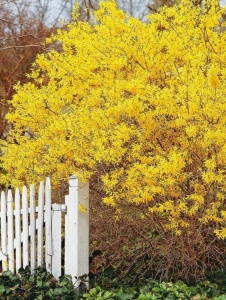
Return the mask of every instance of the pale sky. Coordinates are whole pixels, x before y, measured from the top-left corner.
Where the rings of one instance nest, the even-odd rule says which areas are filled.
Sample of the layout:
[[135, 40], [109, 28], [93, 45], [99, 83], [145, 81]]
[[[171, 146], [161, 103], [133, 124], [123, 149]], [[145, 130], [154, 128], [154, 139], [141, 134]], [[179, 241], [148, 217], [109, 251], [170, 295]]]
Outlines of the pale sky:
[[[48, 5], [48, 10], [46, 22], [51, 25], [60, 13], [60, 17], [59, 20], [67, 22], [70, 18], [70, 12], [72, 8], [76, 2], [83, 2], [80, 0], [42, 0], [36, 1], [38, 0], [15, 0], [15, 3], [23, 3], [27, 2], [30, 7], [36, 7], [35, 12], [36, 14], [39, 10], [42, 15], [42, 9], [45, 9]], [[142, 17], [139, 15], [147, 15], [148, 13], [148, 9], [144, 9], [146, 8], [148, 3], [152, 3], [152, 0], [118, 0], [117, 2], [119, 3], [119, 7], [123, 7], [129, 12], [131, 9], [131, 4], [132, 2], [133, 14], [137, 17]], [[219, 0], [221, 6], [226, 6], [226, 0]], [[66, 7], [63, 11], [62, 9], [62, 4], [65, 8], [65, 3]], [[96, 2], [93, 0], [92, 3]], [[41, 5], [42, 8], [40, 8], [40, 3]]]
[[[134, 7], [134, 11], [138, 12], [136, 14], [135, 12], [135, 17], [138, 17], [139, 11], [139, 6], [141, 2], [142, 4], [142, 8], [145, 4], [146, 7], [148, 3], [152, 3], [152, 0], [141, 0], [143, 1], [135, 0], [137, 1], [132, 1]], [[62, 4], [62, 0], [55, 0], [54, 2], [53, 0], [54, 6], [53, 12], [54, 11], [56, 11], [58, 6], [58, 10], [59, 9], [60, 5], [61, 2]], [[226, 0], [219, 0], [221, 6], [226, 6]], [[71, 4], [76, 2], [80, 2], [80, 0], [70, 0], [72, 1], [67, 1]], [[125, 1], [121, 1], [125, 4], [122, 6], [126, 7], [126, 5], [127, 1], [123, 0]], [[68, 14], [66, 13], [61, 15], [65, 17]], [[120, 3], [120, 0], [118, 0], [118, 3]], [[130, 3], [130, 1], [127, 2]], [[94, 2], [95, 4], [95, 1]], [[120, 4], [119, 5], [120, 7]]]

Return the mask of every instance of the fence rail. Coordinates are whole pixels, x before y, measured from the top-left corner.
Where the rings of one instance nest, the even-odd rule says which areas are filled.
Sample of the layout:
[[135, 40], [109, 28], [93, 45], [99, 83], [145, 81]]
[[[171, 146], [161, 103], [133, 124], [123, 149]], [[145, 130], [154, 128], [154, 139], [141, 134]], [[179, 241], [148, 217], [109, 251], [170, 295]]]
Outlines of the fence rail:
[[[49, 178], [44, 182], [40, 183], [37, 195], [35, 193], [34, 185], [30, 185], [29, 192], [27, 187], [23, 187], [21, 196], [18, 188], [15, 189], [14, 198], [12, 191], [2, 192], [0, 202], [0, 224], [1, 228], [0, 235], [0, 265], [3, 271], [10, 270], [15, 273], [19, 268], [29, 266], [33, 270], [38, 266], [43, 266], [57, 278], [63, 274], [67, 274], [71, 275], [74, 281], [78, 277], [88, 273], [89, 269], [89, 187], [88, 183], [81, 183], [75, 176], [71, 176], [69, 182], [69, 194], [65, 196], [65, 204], [51, 204], [51, 187]], [[62, 249], [62, 238], [65, 242], [65, 245]], [[80, 212], [79, 206], [85, 208]]]

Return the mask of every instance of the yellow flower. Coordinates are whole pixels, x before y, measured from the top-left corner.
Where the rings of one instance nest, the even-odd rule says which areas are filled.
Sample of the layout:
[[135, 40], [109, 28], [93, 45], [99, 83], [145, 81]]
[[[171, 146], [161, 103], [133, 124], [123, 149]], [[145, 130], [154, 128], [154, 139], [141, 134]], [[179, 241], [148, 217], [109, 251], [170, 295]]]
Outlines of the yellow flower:
[[79, 204], [78, 207], [79, 211], [83, 213], [86, 213], [87, 211], [87, 210], [83, 204]]
[[220, 80], [218, 74], [218, 69], [216, 68], [212, 68], [211, 70], [210, 68], [209, 75], [209, 83], [210, 87], [214, 88], [216, 88], [214, 89], [219, 88], [220, 84]]

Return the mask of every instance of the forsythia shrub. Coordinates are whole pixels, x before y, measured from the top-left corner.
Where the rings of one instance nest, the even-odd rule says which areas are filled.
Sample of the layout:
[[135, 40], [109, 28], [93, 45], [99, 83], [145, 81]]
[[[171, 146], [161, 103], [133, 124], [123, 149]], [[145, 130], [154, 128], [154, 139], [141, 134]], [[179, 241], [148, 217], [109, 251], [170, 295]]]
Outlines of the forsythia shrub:
[[84, 181], [93, 176], [100, 178], [105, 194], [103, 202], [113, 207], [120, 217], [120, 207], [125, 203], [143, 208], [139, 213], [140, 218], [154, 219], [156, 215], [161, 223], [161, 227], [178, 235], [188, 232], [193, 219], [198, 226], [210, 226], [217, 236], [222, 239], [226, 237], [226, 212], [225, 205], [226, 183], [226, 35], [220, 17], [226, 12], [217, 5], [218, 1], [206, 1], [204, 8], [194, 6], [191, 1], [183, 0], [180, 4], [169, 8], [165, 7], [158, 13], [151, 16], [148, 24], [128, 16], [118, 9], [114, 1], [102, 2], [99, 10], [95, 12], [95, 25], [78, 21], [76, 8], [73, 15], [74, 21], [64, 30], [60, 30], [45, 42], [49, 45], [53, 44], [60, 48], [38, 56], [30, 76], [30, 83], [16, 86], [16, 93], [12, 101], [12, 108], [7, 118], [14, 125], [7, 140], [2, 147], [2, 167], [7, 173], [1, 177], [1, 182], [17, 185], [23, 182], [37, 181], [50, 174], [54, 184], [74, 173]]

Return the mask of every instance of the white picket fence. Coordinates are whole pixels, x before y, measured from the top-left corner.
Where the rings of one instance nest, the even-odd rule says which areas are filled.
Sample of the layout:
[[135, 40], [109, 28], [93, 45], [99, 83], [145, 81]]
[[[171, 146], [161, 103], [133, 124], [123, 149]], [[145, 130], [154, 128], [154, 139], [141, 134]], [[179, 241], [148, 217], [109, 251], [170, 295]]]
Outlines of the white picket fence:
[[[89, 273], [89, 188], [88, 183], [82, 183], [73, 175], [69, 180], [69, 193], [65, 198], [65, 204], [51, 204], [51, 189], [50, 180], [48, 177], [45, 183], [41, 181], [36, 199], [34, 185], [31, 185], [29, 191], [23, 186], [22, 198], [18, 188], [16, 189], [14, 198], [11, 190], [1, 193], [0, 214], [0, 224], [1, 228], [0, 233], [0, 260], [2, 263], [2, 271], [9, 270], [16, 272], [19, 268], [29, 266], [33, 270], [39, 266], [44, 266], [57, 278], [63, 274], [67, 274], [72, 276], [74, 283], [79, 284], [79, 281], [76, 282], [76, 278]], [[63, 238], [65, 246], [61, 247]], [[80, 205], [83, 209], [79, 209]]]

